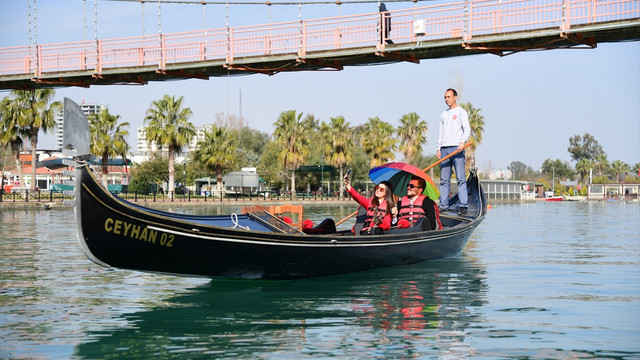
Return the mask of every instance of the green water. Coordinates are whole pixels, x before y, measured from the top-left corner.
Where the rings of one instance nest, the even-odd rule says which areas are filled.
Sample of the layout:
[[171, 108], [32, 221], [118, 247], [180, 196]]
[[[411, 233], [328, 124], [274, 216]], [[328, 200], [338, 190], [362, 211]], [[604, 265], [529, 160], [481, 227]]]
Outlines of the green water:
[[[297, 359], [304, 358], [531, 359], [640, 359], [640, 203], [573, 203], [502, 204], [490, 210], [484, 223], [477, 229], [463, 255], [452, 259], [346, 275], [293, 281], [219, 280], [165, 276], [98, 267], [85, 257], [76, 241], [72, 209], [36, 210], [0, 210], [0, 358], [77, 359]], [[305, 217], [319, 220], [331, 216], [339, 220], [354, 211], [353, 204], [305, 207]], [[239, 211], [230, 207], [188, 207], [172, 211], [208, 213]]]

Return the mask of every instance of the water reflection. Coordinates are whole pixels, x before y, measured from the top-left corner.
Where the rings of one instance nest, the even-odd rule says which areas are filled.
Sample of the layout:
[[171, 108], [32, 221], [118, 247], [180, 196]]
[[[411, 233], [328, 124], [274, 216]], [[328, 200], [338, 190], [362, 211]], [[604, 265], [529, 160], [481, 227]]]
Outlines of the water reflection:
[[485, 291], [484, 271], [478, 264], [464, 258], [448, 260], [398, 268], [308, 280], [275, 282], [255, 281], [215, 280], [205, 285], [190, 289], [188, 293], [166, 299], [162, 306], [122, 315], [123, 320], [130, 325], [123, 328], [90, 332], [85, 343], [76, 347], [76, 355], [82, 358], [95, 358], [107, 353], [113, 358], [131, 359], [152, 353], [162, 357], [175, 357], [188, 353], [190, 358], [205, 358], [209, 356], [243, 358], [272, 357], [275, 350], [280, 358], [308, 356], [353, 357], [411, 357], [429, 354], [447, 354], [463, 357], [472, 352], [464, 338], [469, 324], [474, 322], [472, 308], [483, 304]]
[[[449, 260], [348, 275], [296, 281], [224, 281], [176, 277], [102, 268], [87, 260], [77, 243], [72, 209], [14, 209], [0, 207], [0, 357], [53, 359], [158, 358], [335, 358], [553, 359], [570, 358], [593, 359], [640, 359], [640, 279], [639, 204], [568, 203], [498, 204], [474, 233], [462, 257]], [[354, 210], [349, 206], [323, 207], [305, 206], [305, 217], [320, 220], [328, 216], [343, 218]], [[211, 214], [216, 208], [198, 207], [198, 212]], [[195, 207], [181, 210], [194, 213]]]

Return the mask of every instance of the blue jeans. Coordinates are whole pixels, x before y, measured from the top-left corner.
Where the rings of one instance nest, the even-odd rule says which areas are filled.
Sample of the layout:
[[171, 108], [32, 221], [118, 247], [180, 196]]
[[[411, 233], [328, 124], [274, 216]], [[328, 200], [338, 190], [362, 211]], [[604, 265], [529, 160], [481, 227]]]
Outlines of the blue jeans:
[[[468, 195], [465, 174], [465, 152], [463, 151], [455, 155], [441, 163], [440, 201], [440, 207], [443, 209], [448, 209], [450, 205], [449, 202], [450, 182], [452, 170], [452, 164], [455, 169], [456, 179], [458, 186], [458, 196], [460, 204], [460, 207], [467, 207]], [[441, 158], [443, 158], [457, 150], [457, 146], [441, 147]]]

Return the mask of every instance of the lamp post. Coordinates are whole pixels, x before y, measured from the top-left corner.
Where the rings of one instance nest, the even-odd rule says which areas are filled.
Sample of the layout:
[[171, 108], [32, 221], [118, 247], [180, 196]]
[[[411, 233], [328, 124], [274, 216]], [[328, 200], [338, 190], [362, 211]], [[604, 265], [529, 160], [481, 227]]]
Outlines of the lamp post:
[[322, 156], [321, 169], [321, 187], [322, 191], [321, 196], [322, 198], [324, 191], [324, 185], [323, 181], [324, 173], [324, 156]]
[[553, 196], [555, 196], [555, 164], [552, 164], [552, 188]]
[[183, 185], [186, 190], [186, 158], [183, 163]]

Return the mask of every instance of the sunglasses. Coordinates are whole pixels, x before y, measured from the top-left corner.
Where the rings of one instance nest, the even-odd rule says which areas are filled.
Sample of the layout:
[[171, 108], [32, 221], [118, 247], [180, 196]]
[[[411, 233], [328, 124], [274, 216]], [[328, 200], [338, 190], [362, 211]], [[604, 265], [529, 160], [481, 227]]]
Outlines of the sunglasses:
[[410, 184], [409, 183], [407, 187], [411, 189], [418, 188], [419, 188], [421, 187], [416, 185]]
[[379, 186], [376, 186], [375, 191], [385, 191], [386, 189], [387, 188], [381, 185], [377, 185]]

